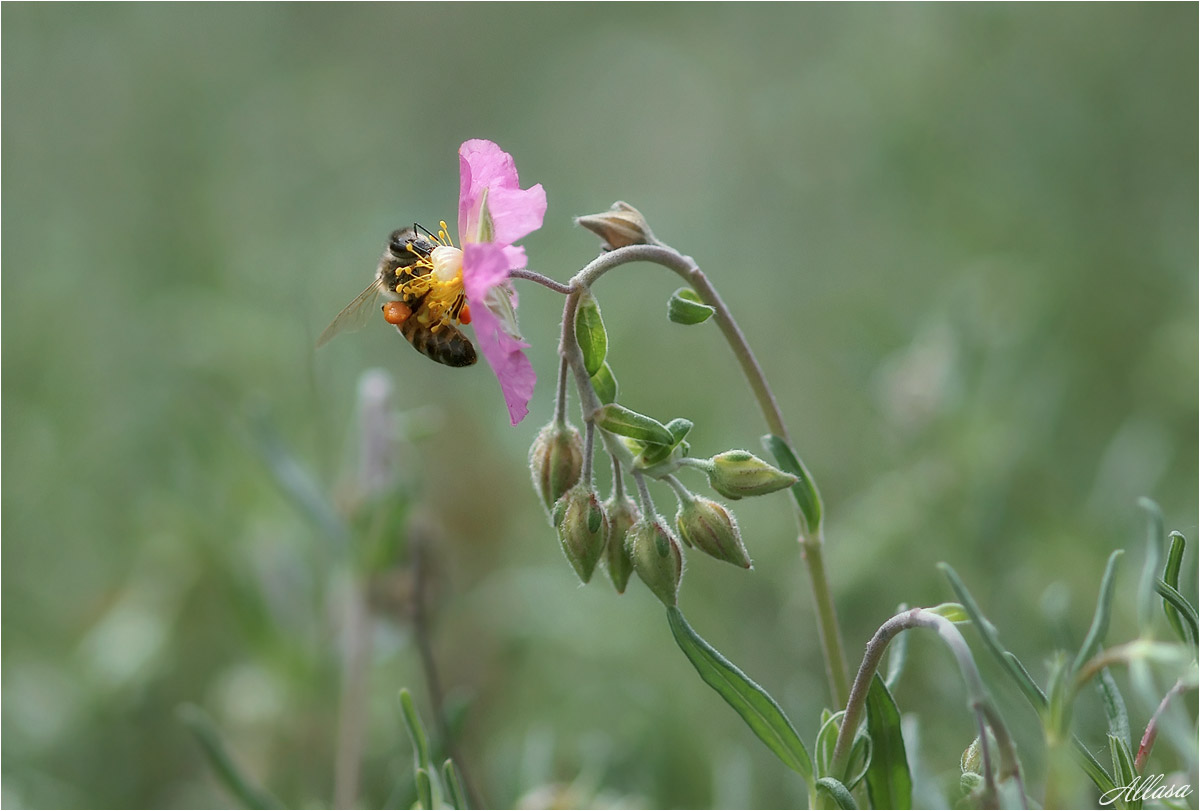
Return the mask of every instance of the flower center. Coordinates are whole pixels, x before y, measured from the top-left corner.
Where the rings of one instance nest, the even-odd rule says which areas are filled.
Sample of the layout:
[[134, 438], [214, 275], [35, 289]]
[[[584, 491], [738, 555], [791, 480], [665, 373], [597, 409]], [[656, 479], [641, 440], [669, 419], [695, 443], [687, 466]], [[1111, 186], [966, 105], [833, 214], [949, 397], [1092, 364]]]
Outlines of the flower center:
[[469, 316], [464, 312], [465, 306], [462, 277], [463, 251], [453, 246], [443, 221], [437, 237], [433, 239], [437, 244], [427, 257], [418, 255], [416, 260], [403, 275], [395, 290], [414, 310], [413, 316], [435, 333], [448, 321], [454, 319], [468, 324]]

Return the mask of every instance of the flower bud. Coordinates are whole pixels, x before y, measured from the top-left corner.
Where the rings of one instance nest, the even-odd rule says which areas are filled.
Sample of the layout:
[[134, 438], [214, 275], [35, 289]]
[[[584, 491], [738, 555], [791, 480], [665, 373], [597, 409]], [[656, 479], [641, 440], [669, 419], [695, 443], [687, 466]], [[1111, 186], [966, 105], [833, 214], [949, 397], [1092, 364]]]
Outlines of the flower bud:
[[603, 241], [603, 249], [614, 250], [621, 247], [637, 244], [653, 244], [656, 240], [643, 215], [635, 208], [626, 203], [618, 201], [606, 212], [576, 218], [576, 223], [596, 233]]
[[572, 426], [551, 422], [540, 430], [530, 450], [529, 462], [534, 487], [547, 510], [551, 510], [560, 497], [578, 482], [581, 474], [583, 457], [583, 447], [579, 432]]
[[644, 518], [631, 528], [626, 539], [626, 546], [634, 568], [640, 578], [662, 602], [669, 607], [677, 605], [677, 595], [682, 576], [683, 563], [682, 550], [677, 540], [663, 524], [661, 519], [657, 516], [650, 520]]
[[590, 488], [579, 485], [569, 490], [555, 505], [552, 516], [563, 550], [583, 583], [588, 583], [604, 550], [609, 531], [608, 519], [594, 492]]
[[676, 517], [676, 523], [682, 539], [687, 543], [716, 558], [744, 568], [750, 568], [751, 564], [740, 535], [735, 518], [724, 505], [703, 497], [694, 497], [682, 503]]
[[791, 486], [798, 481], [797, 477], [779, 470], [746, 451], [732, 450], [713, 456], [707, 469], [710, 484], [718, 493], [731, 499], [768, 494]]
[[638, 522], [640, 515], [635, 502], [627, 496], [619, 499], [615, 495], [602, 504], [609, 521], [609, 536], [605, 548], [605, 557], [610, 578], [618, 593], [623, 594], [633, 568], [633, 564], [626, 546], [626, 539], [631, 528]]

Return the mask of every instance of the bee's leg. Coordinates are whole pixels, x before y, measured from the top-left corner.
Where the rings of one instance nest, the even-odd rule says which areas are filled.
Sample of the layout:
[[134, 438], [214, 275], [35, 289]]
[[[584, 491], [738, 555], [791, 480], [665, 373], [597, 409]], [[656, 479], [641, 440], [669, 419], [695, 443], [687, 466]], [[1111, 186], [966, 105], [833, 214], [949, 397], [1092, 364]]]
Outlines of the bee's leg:
[[412, 313], [411, 309], [408, 305], [401, 301], [388, 301], [383, 306], [383, 311], [384, 319], [390, 324], [398, 326], [404, 323]]

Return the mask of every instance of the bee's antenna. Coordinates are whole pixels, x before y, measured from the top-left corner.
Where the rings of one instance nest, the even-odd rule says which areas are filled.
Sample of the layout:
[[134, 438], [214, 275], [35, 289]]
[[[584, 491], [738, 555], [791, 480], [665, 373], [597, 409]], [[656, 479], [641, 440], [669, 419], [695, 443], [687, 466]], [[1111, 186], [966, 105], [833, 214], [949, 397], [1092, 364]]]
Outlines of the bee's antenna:
[[414, 222], [413, 226], [415, 231], [419, 233], [423, 232], [426, 235], [432, 240], [436, 243], [438, 241], [436, 236], [426, 228], [418, 223]]

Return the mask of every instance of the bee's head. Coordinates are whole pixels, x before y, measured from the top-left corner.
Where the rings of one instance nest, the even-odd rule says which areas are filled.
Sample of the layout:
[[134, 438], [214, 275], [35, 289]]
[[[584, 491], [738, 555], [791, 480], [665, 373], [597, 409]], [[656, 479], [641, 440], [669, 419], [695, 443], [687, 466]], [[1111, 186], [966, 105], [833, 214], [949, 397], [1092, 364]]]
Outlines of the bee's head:
[[432, 251], [435, 245], [415, 231], [412, 227], [394, 230], [389, 237], [388, 247], [393, 256], [402, 261], [407, 260], [411, 261], [415, 256], [423, 258], [428, 257]]

